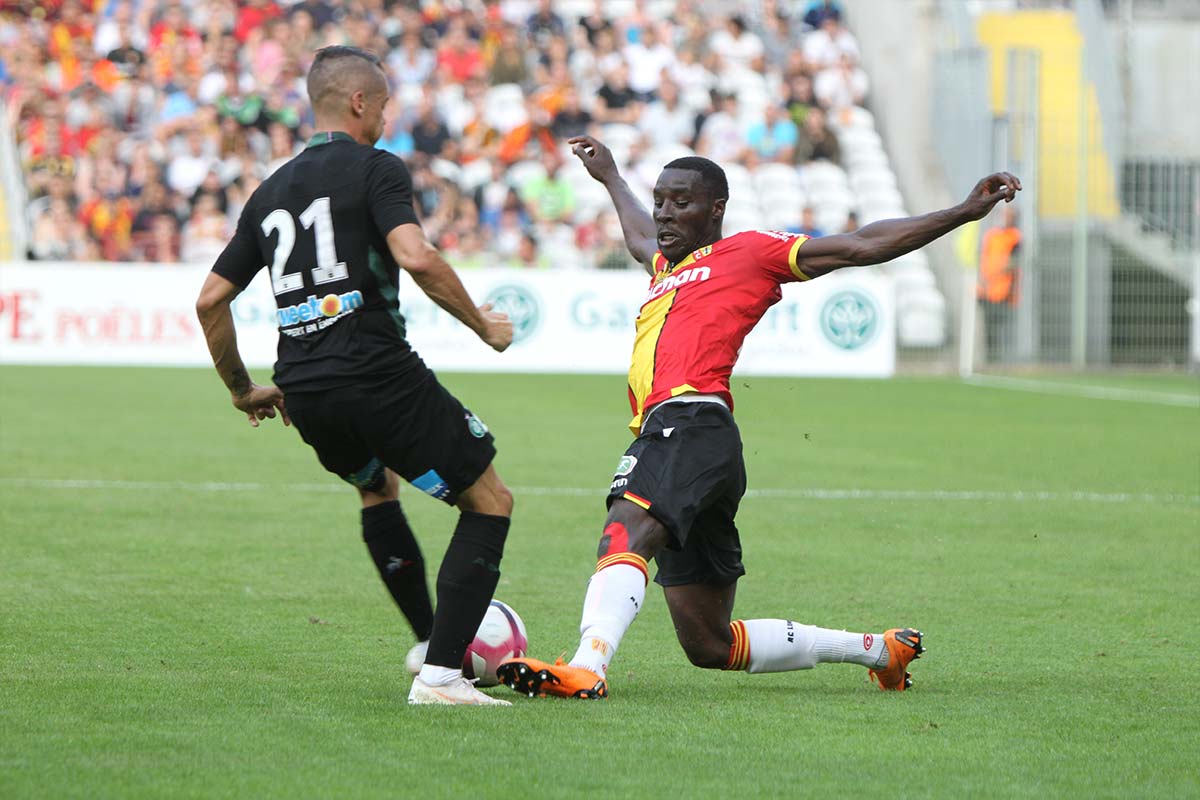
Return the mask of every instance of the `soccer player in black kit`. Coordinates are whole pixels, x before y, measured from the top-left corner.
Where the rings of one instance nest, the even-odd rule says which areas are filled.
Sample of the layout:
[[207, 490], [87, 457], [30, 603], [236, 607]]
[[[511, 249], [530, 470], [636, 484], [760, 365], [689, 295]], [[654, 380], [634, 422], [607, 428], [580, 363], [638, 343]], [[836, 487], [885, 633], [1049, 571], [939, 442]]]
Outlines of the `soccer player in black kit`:
[[[362, 500], [362, 536], [387, 588], [413, 628], [419, 643], [409, 655], [409, 668], [415, 672], [409, 704], [509, 704], [480, 692], [461, 674], [463, 656], [492, 598], [510, 520], [513, 499], [491, 464], [496, 451], [488, 428], [443, 388], [407, 342], [397, 296], [398, 268], [407, 270], [424, 293], [500, 352], [512, 342], [512, 325], [505, 315], [475, 305], [456, 275], [425, 236], [413, 211], [410, 173], [398, 158], [372, 146], [381, 134], [389, 87], [378, 57], [357, 48], [334, 46], [319, 50], [306, 80], [317, 131], [304, 151], [275, 172], [253, 194], [240, 217], [234, 237], [217, 260], [202, 289], [196, 308], [217, 370], [231, 393], [233, 403], [254, 425], [277, 414], [297, 428], [325, 468], [357, 488]], [[277, 303], [280, 335], [273, 387], [253, 384], [237, 349], [230, 302], [267, 265]], [[438, 574], [436, 613], [432, 610], [421, 552], [398, 502], [399, 478], [462, 512]]]

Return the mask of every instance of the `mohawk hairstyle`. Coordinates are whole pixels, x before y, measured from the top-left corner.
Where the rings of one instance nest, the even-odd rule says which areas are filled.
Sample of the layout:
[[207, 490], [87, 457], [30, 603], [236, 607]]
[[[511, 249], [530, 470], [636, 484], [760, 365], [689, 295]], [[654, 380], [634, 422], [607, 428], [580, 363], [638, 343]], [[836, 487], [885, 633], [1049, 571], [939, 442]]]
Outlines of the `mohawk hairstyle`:
[[368, 81], [383, 80], [386, 87], [386, 79], [382, 74], [382, 63], [380, 58], [372, 52], [352, 46], [333, 45], [319, 49], [307, 76], [307, 86], [310, 102], [315, 109], [337, 95], [350, 94], [358, 90], [368, 88]]
[[698, 156], [685, 156], [674, 160], [665, 165], [664, 169], [678, 169], [692, 171], [699, 173], [701, 177], [701, 182], [705, 189], [713, 199], [728, 199], [729, 194], [727, 178], [722, 168], [714, 162], [706, 158]]

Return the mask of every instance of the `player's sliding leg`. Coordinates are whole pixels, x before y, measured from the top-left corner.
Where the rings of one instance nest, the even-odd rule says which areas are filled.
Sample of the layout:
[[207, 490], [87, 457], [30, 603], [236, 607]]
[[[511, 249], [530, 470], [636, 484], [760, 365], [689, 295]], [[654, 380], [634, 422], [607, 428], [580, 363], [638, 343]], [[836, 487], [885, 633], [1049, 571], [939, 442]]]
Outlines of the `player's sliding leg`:
[[780, 619], [730, 620], [735, 586], [691, 584], [664, 587], [664, 593], [680, 643], [692, 663], [699, 667], [764, 673], [810, 669], [821, 663], [852, 663], [868, 668], [872, 679], [883, 689], [903, 690], [911, 685], [911, 677], [906, 671], [908, 664], [923, 652], [920, 632], [910, 629], [892, 629], [883, 634], [857, 633], [818, 627]]
[[412, 627], [417, 643], [406, 656], [405, 665], [415, 675], [423, 665], [433, 622], [433, 608], [428, 589], [423, 556], [398, 500], [399, 478], [394, 472], [384, 469], [382, 483], [376, 491], [358, 486], [362, 502], [362, 525], [363, 539], [383, 581], [393, 599]]
[[606, 671], [624, 635], [643, 605], [648, 578], [647, 563], [666, 545], [668, 534], [663, 525], [631, 501], [620, 499], [613, 502], [600, 542], [597, 569], [589, 581], [580, 622], [581, 641], [569, 663], [558, 662], [551, 664], [528, 658], [514, 659], [502, 664], [498, 671], [501, 681], [515, 690], [531, 696], [544, 695], [584, 698], [601, 698], [607, 696]]
[[499, 579], [499, 568], [512, 510], [512, 496], [490, 465], [477, 482], [459, 496], [457, 504], [461, 514], [437, 577], [437, 606], [425, 661], [414, 681], [409, 697], [410, 704], [485, 704], [508, 705], [507, 701], [491, 697], [477, 690], [462, 674], [463, 657], [487, 609]]

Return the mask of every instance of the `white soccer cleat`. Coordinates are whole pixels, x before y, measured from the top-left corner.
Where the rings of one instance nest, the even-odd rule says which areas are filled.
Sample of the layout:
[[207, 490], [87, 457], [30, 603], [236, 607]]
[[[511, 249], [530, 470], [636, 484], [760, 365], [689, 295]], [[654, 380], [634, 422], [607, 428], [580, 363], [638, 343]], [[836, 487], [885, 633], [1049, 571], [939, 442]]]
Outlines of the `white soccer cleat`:
[[415, 675], [419, 673], [424, 663], [429, 645], [428, 639], [415, 645], [409, 650], [405, 658], [405, 667], [409, 673]]
[[446, 685], [434, 686], [427, 685], [419, 677], [415, 677], [407, 700], [410, 705], [430, 704], [439, 705], [488, 705], [511, 706], [510, 702], [489, 696], [475, 688], [472, 681], [461, 677]]

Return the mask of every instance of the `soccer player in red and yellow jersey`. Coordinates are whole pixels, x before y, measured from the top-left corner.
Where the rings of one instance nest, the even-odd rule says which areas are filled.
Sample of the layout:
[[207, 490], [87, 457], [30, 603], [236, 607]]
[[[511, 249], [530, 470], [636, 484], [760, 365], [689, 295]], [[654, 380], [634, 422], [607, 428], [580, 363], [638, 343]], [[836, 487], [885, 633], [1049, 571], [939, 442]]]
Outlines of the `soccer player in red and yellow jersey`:
[[571, 661], [552, 664], [526, 658], [508, 661], [498, 670], [502, 681], [522, 694], [592, 698], [607, 697], [606, 669], [642, 604], [648, 579], [647, 562], [653, 557], [680, 643], [692, 663], [698, 667], [768, 672], [808, 669], [821, 662], [851, 662], [867, 667], [882, 690], [903, 690], [912, 684], [907, 665], [923, 651], [921, 632], [900, 627], [878, 634], [826, 629], [782, 619], [732, 620], [737, 580], [744, 574], [735, 515], [746, 485], [740, 435], [733, 419], [730, 375], [745, 337], [781, 295], [781, 283], [814, 279], [839, 268], [882, 263], [923, 246], [968, 221], [980, 219], [1000, 200], [1011, 201], [1021, 187], [1017, 177], [1000, 172], [982, 179], [960, 205], [921, 216], [876, 222], [851, 233], [815, 238], [772, 231], [751, 231], [723, 237], [721, 230], [729, 190], [723, 170], [710, 160], [688, 156], [668, 163], [655, 183], [653, 215], [645, 211], [619, 174], [609, 149], [586, 135], [569, 141], [591, 175], [606, 186], [617, 210], [629, 251], [653, 276], [638, 319], [629, 384], [634, 440], [619, 463], [608, 497], [609, 512], [599, 547], [597, 570], [589, 582], [582, 613], [580, 646]]

